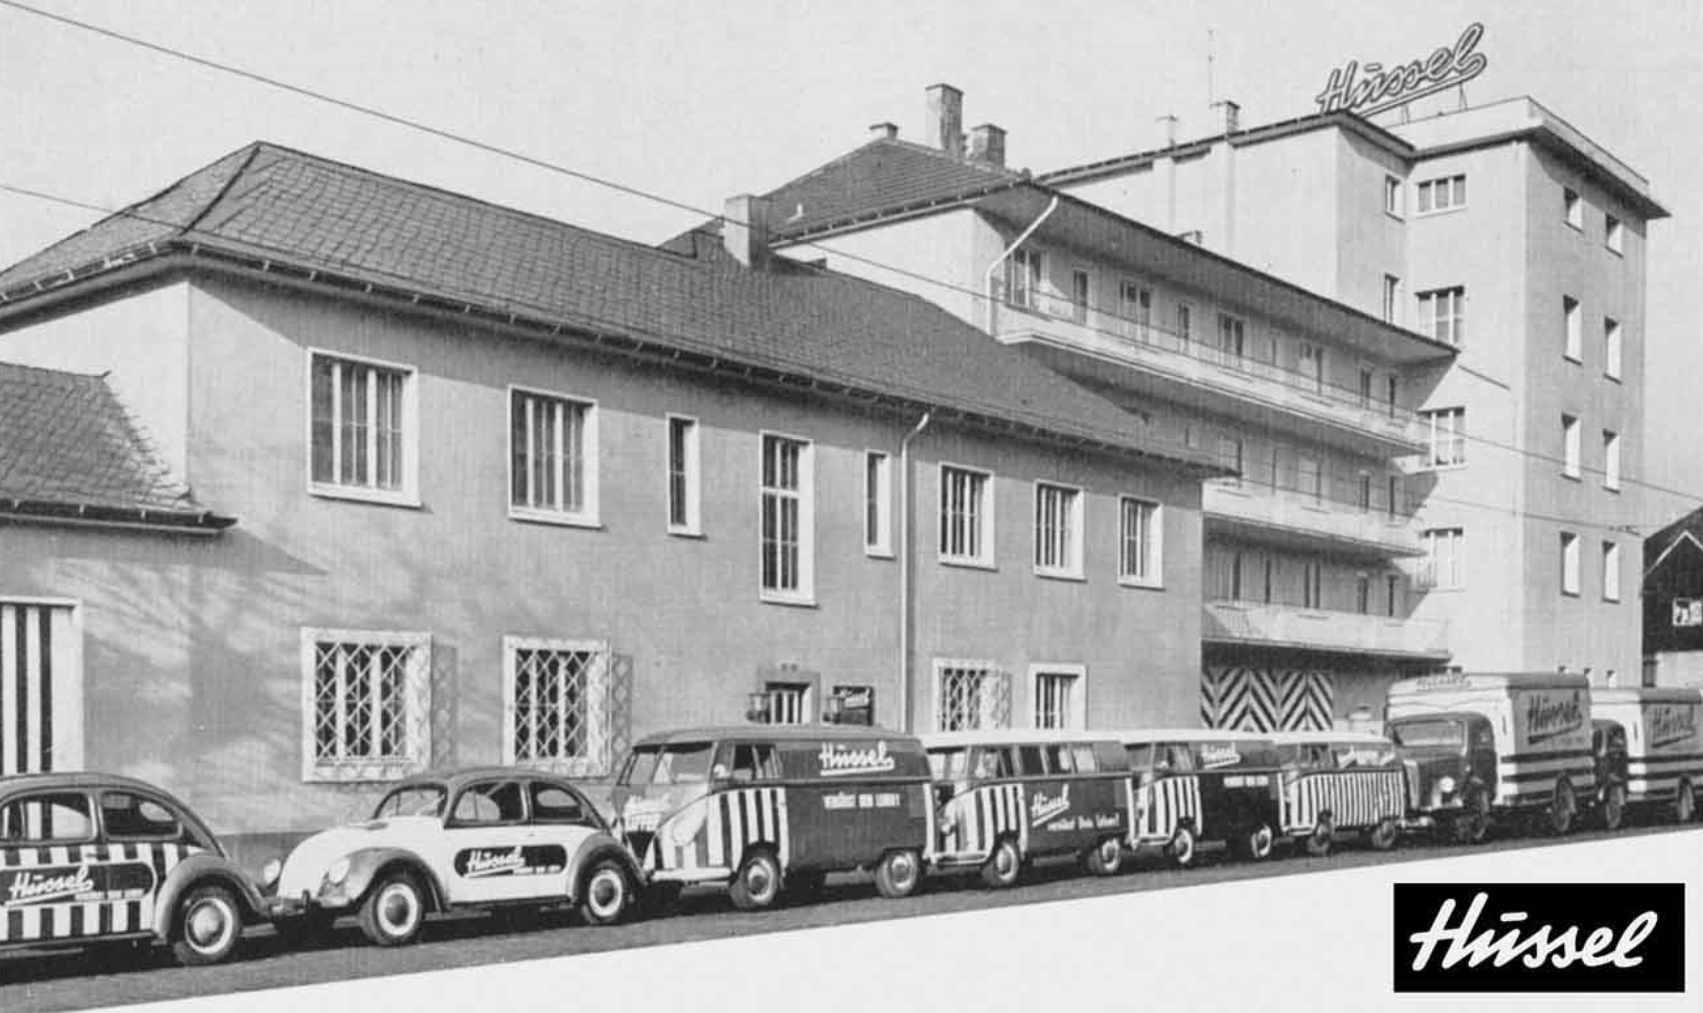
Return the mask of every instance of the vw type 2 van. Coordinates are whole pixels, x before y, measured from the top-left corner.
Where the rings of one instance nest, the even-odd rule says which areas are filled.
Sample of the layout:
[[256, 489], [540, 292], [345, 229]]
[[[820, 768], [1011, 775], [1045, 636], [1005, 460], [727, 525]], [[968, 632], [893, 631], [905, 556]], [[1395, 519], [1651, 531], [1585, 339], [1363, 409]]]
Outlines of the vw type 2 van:
[[648, 736], [631, 747], [612, 794], [618, 831], [640, 861], [654, 891], [664, 898], [688, 884], [726, 883], [735, 906], [748, 910], [771, 906], [785, 887], [802, 894], [815, 890], [829, 872], [872, 871], [880, 894], [897, 899], [917, 889], [930, 855], [932, 813], [928, 763], [917, 738], [875, 727], [828, 725], [769, 726], [755, 725], [681, 729]]
[[1200, 843], [1225, 844], [1239, 858], [1258, 862], [1271, 856], [1280, 824], [1277, 795], [1280, 770], [1275, 747], [1266, 735], [1246, 731], [1174, 728], [1120, 731], [1114, 734], [1125, 751], [1130, 769], [1131, 819], [1129, 842], [1132, 849], [1161, 848], [1172, 863], [1182, 868], [1195, 864]]
[[1279, 795], [1280, 831], [1292, 837], [1314, 857], [1326, 856], [1344, 833], [1358, 834], [1373, 850], [1388, 850], [1396, 844], [1406, 812], [1407, 796], [1405, 772], [1392, 743], [1382, 736], [1366, 733], [1327, 731], [1273, 732], [1273, 739], [1282, 767]]

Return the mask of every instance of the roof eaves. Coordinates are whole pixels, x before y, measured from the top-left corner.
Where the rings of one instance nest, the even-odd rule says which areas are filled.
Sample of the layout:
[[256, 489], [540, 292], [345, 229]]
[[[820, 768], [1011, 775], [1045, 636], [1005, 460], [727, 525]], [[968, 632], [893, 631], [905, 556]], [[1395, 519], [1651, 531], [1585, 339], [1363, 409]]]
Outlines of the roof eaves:
[[30, 500], [0, 497], [0, 522], [135, 529], [205, 535], [216, 535], [236, 524], [237, 518], [205, 510], [192, 510], [137, 506], [127, 507], [56, 500]]
[[871, 225], [922, 216], [958, 207], [985, 196], [1023, 185], [1029, 181], [1025, 176], [996, 181], [987, 185], [906, 203], [868, 209], [795, 231], [777, 230], [775, 240], [789, 243], [822, 238], [832, 234], [857, 230]]

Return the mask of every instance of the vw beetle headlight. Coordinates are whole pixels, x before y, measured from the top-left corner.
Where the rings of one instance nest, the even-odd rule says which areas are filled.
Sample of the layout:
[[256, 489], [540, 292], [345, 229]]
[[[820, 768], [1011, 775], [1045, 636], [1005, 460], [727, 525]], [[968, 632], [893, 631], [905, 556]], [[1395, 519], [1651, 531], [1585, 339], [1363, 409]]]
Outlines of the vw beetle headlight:
[[347, 877], [351, 869], [351, 861], [347, 856], [338, 859], [329, 866], [325, 874], [325, 880], [328, 884], [335, 885], [341, 884]]
[[283, 864], [279, 858], [273, 858], [265, 863], [261, 870], [261, 884], [263, 888], [270, 888], [276, 885], [281, 875]]

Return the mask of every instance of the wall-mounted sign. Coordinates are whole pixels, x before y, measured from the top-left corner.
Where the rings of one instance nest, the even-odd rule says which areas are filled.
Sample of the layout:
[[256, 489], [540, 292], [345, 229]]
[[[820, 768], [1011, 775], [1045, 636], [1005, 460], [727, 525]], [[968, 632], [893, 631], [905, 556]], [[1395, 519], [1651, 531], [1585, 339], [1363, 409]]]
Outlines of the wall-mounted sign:
[[1332, 71], [1326, 87], [1315, 99], [1322, 113], [1337, 110], [1352, 111], [1367, 116], [1402, 105], [1429, 94], [1462, 84], [1482, 73], [1488, 64], [1486, 56], [1475, 51], [1484, 31], [1483, 24], [1474, 23], [1464, 31], [1452, 48], [1439, 48], [1426, 58], [1388, 67], [1376, 62], [1363, 64], [1353, 60]]
[[1672, 627], [1694, 627], [1703, 626], [1703, 599], [1687, 598], [1672, 598]]

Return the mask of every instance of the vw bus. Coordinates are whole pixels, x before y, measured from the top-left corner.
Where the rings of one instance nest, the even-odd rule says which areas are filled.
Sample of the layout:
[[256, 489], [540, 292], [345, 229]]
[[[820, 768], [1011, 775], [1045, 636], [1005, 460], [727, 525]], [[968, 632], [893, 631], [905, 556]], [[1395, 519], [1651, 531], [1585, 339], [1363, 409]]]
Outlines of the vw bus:
[[691, 883], [726, 883], [735, 906], [747, 910], [769, 907], [785, 886], [803, 894], [818, 888], [829, 872], [870, 870], [883, 897], [904, 897], [916, 889], [930, 856], [931, 822], [928, 763], [915, 737], [867, 726], [782, 726], [748, 725], [677, 730], [645, 737], [629, 751], [612, 794], [619, 832], [640, 861], [656, 893], [664, 897]]
[[1662, 807], [1676, 824], [1694, 820], [1703, 791], [1703, 691], [1693, 688], [1657, 688], [1597, 689], [1592, 692], [1592, 716], [1620, 731], [1625, 741], [1625, 802], [1631, 806]]
[[1406, 810], [1407, 794], [1404, 769], [1391, 742], [1382, 736], [1365, 733], [1326, 731], [1298, 731], [1272, 733], [1282, 770], [1279, 803], [1281, 832], [1294, 838], [1310, 855], [1325, 857], [1344, 831], [1358, 833], [1374, 850], [1387, 850], [1395, 845]]
[[1257, 862], [1271, 856], [1280, 820], [1276, 796], [1280, 771], [1275, 748], [1267, 735], [1241, 731], [1202, 729], [1149, 729], [1114, 733], [1125, 751], [1130, 768], [1131, 820], [1129, 843], [1132, 849], [1159, 847], [1179, 868], [1194, 865], [1200, 843], [1226, 844], [1236, 856]]
[[1111, 875], [1120, 867], [1127, 828], [1127, 767], [1121, 747], [1108, 736], [1068, 731], [997, 729], [935, 733], [922, 736], [935, 784], [935, 801], [938, 806], [935, 866], [943, 870], [977, 868], [988, 887], [1008, 887], [1016, 882], [1025, 864], [1040, 856], [1076, 855], [1094, 875]]
[[1386, 733], [1396, 745], [1408, 773], [1410, 822], [1466, 843], [1484, 840], [1493, 818], [1541, 817], [1548, 831], [1559, 836], [1572, 828], [1581, 800], [1594, 797], [1596, 776], [1591, 748], [1591, 694], [1585, 676], [1565, 673], [1444, 674], [1399, 680], [1388, 689]]

